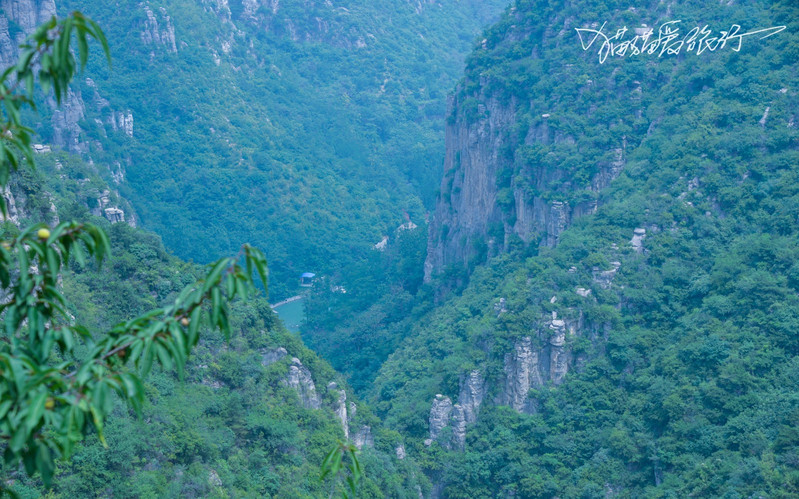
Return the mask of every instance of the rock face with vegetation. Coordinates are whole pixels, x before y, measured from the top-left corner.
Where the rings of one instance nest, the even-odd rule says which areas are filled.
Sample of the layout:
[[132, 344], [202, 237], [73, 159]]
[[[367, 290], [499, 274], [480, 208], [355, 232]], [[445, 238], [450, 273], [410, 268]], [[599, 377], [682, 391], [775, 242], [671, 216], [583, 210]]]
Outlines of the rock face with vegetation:
[[[575, 122], [592, 120], [600, 104], [587, 98], [572, 99], [560, 94], [530, 93], [530, 97], [496, 92], [491, 76], [472, 72], [459, 86], [451, 100], [446, 131], [446, 153], [443, 178], [430, 229], [425, 274], [426, 281], [449, 265], [469, 265], [509, 250], [516, 244], [539, 244], [550, 246], [557, 244], [560, 235], [577, 217], [596, 212], [599, 194], [624, 169], [629, 143], [626, 134], [590, 149], [573, 130]], [[547, 64], [544, 47], [570, 44], [574, 49], [575, 33], [571, 25], [575, 21], [563, 13], [545, 21], [563, 29], [539, 31], [541, 26], [513, 26], [511, 38], [518, 41], [534, 39], [541, 52], [534, 52], [525, 60], [526, 68], [519, 68], [518, 81], [530, 77], [521, 73], [537, 64]], [[586, 80], [577, 96], [603, 86], [616, 94], [615, 98], [632, 108], [640, 101], [640, 88], [626, 94], [609, 80]], [[487, 37], [478, 48], [473, 60], [490, 51]], [[640, 109], [631, 109], [633, 115], [619, 118], [619, 123], [640, 113]], [[612, 121], [600, 126], [617, 127]], [[519, 10], [510, 15], [520, 17]], [[575, 175], [578, 165], [582, 171]], [[525, 83], [513, 82], [521, 87]]]
[[102, 25], [111, 43], [113, 69], [102, 68], [99, 58], [89, 60], [90, 79], [76, 81], [65, 104], [55, 111], [44, 107], [39, 130], [43, 141], [77, 153], [114, 175], [123, 172], [118, 188], [135, 206], [139, 221], [161, 236], [169, 248], [182, 258], [205, 262], [234, 251], [245, 241], [264, 249], [270, 262], [272, 298], [276, 301], [296, 294], [300, 273], [332, 274], [363, 259], [382, 235], [402, 223], [406, 211], [418, 225], [432, 203], [444, 152], [442, 131], [446, 95], [461, 74], [464, 58], [483, 25], [496, 18], [509, 0], [472, 1], [444, 0], [429, 2], [347, 0], [338, 2], [287, 0], [277, 2], [243, 1], [128, 0], [118, 3], [63, 0], [7, 1], [0, 19], [8, 19], [9, 36], [0, 29], [0, 47], [12, 47], [28, 27], [27, 18], [79, 9]]
[[539, 351], [533, 348], [531, 337], [527, 336], [515, 341], [513, 351], [505, 354], [504, 369], [506, 376], [506, 382], [499, 402], [512, 407], [519, 412], [533, 413], [534, 408], [528, 399], [529, 389], [542, 387], [544, 385], [539, 362]]
[[286, 385], [296, 391], [304, 407], [311, 409], [319, 409], [320, 402], [316, 392], [316, 388], [310, 372], [297, 357], [292, 359], [288, 374], [285, 381]]
[[[403, 444], [400, 435], [384, 428], [366, 405], [351, 394], [341, 377], [284, 328], [263, 297], [249, 302], [235, 304], [231, 315], [234, 336], [227, 341], [218, 333], [204, 333], [190, 360], [183, 381], [172, 372], [156, 371], [145, 380], [149, 399], [140, 418], [117, 402], [105, 427], [106, 448], [92, 434], [80, 445], [69, 462], [59, 463], [49, 493], [56, 497], [84, 497], [97, 494], [172, 497], [207, 496], [316, 496], [328, 493], [333, 482], [317, 480], [324, 457], [337, 440], [349, 437], [362, 449], [361, 463], [373, 472], [360, 486], [371, 494], [414, 498], [429, 485], [412, 460], [398, 457], [395, 449]], [[64, 151], [39, 154], [36, 171], [20, 170], [11, 180], [6, 198], [15, 205], [8, 220], [0, 228], [5, 239], [34, 221], [55, 224], [61, 218], [91, 222], [106, 228], [112, 245], [112, 255], [101, 269], [94, 262], [74, 263], [63, 277], [63, 291], [75, 320], [95, 330], [106, 330], [120, 321], [174, 299], [177, 292], [202, 273], [198, 266], [181, 261], [167, 253], [157, 236], [94, 212], [87, 204], [98, 191], [110, 197], [110, 188], [94, 168]], [[40, 481], [4, 464], [1, 471], [5, 485], [20, 494], [34, 496], [43, 490]], [[127, 206], [127, 201], [114, 197], [114, 202]]]
[[[425, 278], [432, 286], [421, 288], [411, 319], [388, 320], [377, 336], [405, 325], [404, 340], [383, 365], [370, 392], [383, 421], [407, 435], [408, 454], [421, 460], [440, 497], [535, 497], [772, 495], [785, 498], [798, 492], [794, 462], [799, 443], [792, 429], [799, 409], [793, 378], [799, 352], [792, 333], [798, 311], [791, 261], [799, 244], [794, 182], [799, 151], [795, 57], [797, 6], [790, 2], [726, 3], [700, 6], [687, 2], [647, 2], [632, 9], [588, 1], [517, 2], [477, 45], [451, 103], [447, 131], [447, 153], [441, 190], [430, 225]], [[644, 54], [598, 62], [597, 49], [583, 51], [574, 28], [639, 26], [653, 26], [680, 18], [685, 32], [698, 23], [720, 31], [733, 22], [750, 30], [786, 25], [787, 30], [741, 49], [658, 57]], [[485, 373], [485, 397], [475, 422], [465, 425], [456, 404], [463, 380], [476, 370]], [[698, 469], [712, 470], [713, 480], [706, 480]]]
[[56, 13], [56, 7], [53, 0], [3, 0], [0, 4], [2, 11], [0, 18], [0, 60], [4, 68], [16, 64], [19, 53], [18, 46], [24, 43], [26, 36], [36, 27], [48, 20]]
[[[104, 270], [81, 264], [63, 282], [77, 315], [107, 325], [169, 298], [196, 268], [169, 255], [156, 237], [117, 221], [115, 207], [162, 233], [168, 248], [200, 260], [251, 233], [270, 251], [277, 298], [290, 294], [289, 276], [324, 267], [307, 299], [303, 338], [320, 356], [282, 328], [264, 301], [239, 306], [232, 340], [206, 336], [194, 356], [184, 385], [167, 373], [155, 373], [148, 387], [153, 398], [139, 421], [120, 408], [107, 434], [114, 446], [87, 445], [58, 471], [57, 495], [269, 496], [325, 496], [328, 485], [313, 481], [327, 446], [344, 437], [360, 449], [368, 479], [360, 491], [367, 497], [793, 497], [799, 495], [799, 174], [798, 6], [793, 0], [705, 3], [649, 0], [635, 6], [588, 0], [518, 0], [473, 45], [462, 81], [454, 85], [459, 50], [470, 43], [472, 30], [454, 29], [459, 19], [486, 19], [502, 2], [359, 2], [215, 0], [130, 3], [135, 19], [118, 19], [119, 5], [91, 5], [126, 49], [117, 55], [125, 76], [105, 74], [78, 84], [70, 119], [42, 118], [44, 134], [94, 163], [60, 152], [42, 154], [42, 178], [22, 175], [6, 195], [14, 208], [6, 232], [22, 219], [103, 217], [119, 252]], [[630, 27], [629, 35], [677, 18], [684, 33], [697, 25], [719, 31], [739, 23], [745, 31], [785, 25], [787, 30], [765, 39], [744, 38], [741, 49], [611, 57], [600, 64], [596, 47], [584, 51], [575, 29]], [[143, 88], [159, 89], [146, 104], [124, 99]], [[9, 471], [23, 492], [38, 487]], [[0, 28], [0, 47], [17, 36], [10, 21], [7, 37]], [[441, 98], [450, 83], [455, 90], [446, 109]]]

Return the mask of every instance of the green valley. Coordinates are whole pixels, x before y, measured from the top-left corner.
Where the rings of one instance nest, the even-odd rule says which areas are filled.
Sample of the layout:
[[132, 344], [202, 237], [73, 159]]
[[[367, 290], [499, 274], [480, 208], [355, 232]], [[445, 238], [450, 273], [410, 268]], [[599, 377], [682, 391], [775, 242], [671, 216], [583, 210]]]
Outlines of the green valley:
[[[144, 379], [145, 402], [140, 414], [114, 398], [102, 443], [92, 425], [70, 459], [58, 461], [51, 489], [28, 463], [3, 465], [3, 483], [22, 497], [176, 497], [667, 498], [680, 497], [787, 498], [799, 496], [799, 7], [794, 0], [667, 1], [478, 0], [167, 0], [103, 2], [0, 1], [0, 60], [9, 66], [17, 55], [11, 45], [44, 16], [80, 9], [103, 26], [112, 49], [111, 68], [96, 49], [62, 105], [41, 94], [39, 112], [22, 115], [36, 130], [36, 170], [23, 166], [8, 179], [3, 240], [13, 240], [28, 223], [94, 222], [108, 234], [112, 252], [104, 267], [76, 260], [58, 283], [75, 321], [97, 332], [170, 302], [208, 270], [201, 264], [236, 253], [245, 241], [265, 251], [269, 269], [268, 293], [230, 303], [231, 337], [204, 326], [182, 377], [160, 366]], [[352, 449], [337, 469], [335, 449]], [[0, 419], [13, 384], [0, 393]], [[6, 315], [30, 329], [50, 327]], [[192, 325], [187, 314], [175, 316], [176, 324]], [[17, 438], [0, 444], [7, 455]]]

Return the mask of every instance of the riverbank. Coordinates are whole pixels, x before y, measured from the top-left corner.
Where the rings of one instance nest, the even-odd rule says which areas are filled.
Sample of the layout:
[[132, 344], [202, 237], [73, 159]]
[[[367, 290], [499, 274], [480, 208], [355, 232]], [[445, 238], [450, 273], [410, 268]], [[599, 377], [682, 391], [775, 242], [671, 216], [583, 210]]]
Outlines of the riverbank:
[[303, 295], [295, 295], [279, 302], [274, 304], [270, 304], [270, 306], [273, 310], [277, 308], [292, 302], [300, 300], [303, 298]]
[[279, 317], [289, 331], [296, 333], [300, 332], [300, 326], [304, 320], [304, 308], [302, 300], [303, 296], [297, 295], [272, 305], [271, 306], [273, 310]]

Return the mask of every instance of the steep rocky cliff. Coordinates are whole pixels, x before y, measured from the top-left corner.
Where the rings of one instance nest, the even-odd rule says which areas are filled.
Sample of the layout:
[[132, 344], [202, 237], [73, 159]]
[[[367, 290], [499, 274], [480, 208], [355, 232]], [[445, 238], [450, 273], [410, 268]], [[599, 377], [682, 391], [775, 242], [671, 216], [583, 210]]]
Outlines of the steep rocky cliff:
[[277, 299], [295, 295], [296, 275], [313, 269], [319, 274], [337, 271], [361, 257], [387, 229], [398, 225], [405, 210], [420, 221], [432, 200], [443, 150], [441, 130], [447, 92], [459, 76], [471, 42], [488, 20], [495, 19], [509, 0], [387, 0], [384, 4], [361, 0], [204, 0], [199, 2], [126, 0], [117, 3], [70, 0], [7, 1], [21, 8], [3, 10], [8, 29], [0, 29], [0, 50], [7, 55], [24, 33], [16, 13], [24, 6], [26, 19], [47, 4], [46, 12], [80, 10], [98, 22], [109, 39], [113, 65], [110, 71], [98, 51], [89, 59], [86, 76], [75, 82], [65, 105], [56, 112], [41, 105], [40, 141], [92, 159], [134, 204], [143, 224], [160, 234], [173, 252], [196, 261], [210, 261], [247, 241], [265, 249], [272, 264], [272, 293]]
[[[133, 135], [133, 117], [130, 110], [118, 111], [110, 108], [108, 100], [100, 95], [93, 80], [87, 79], [73, 83], [60, 107], [51, 95], [45, 97], [47, 108], [39, 110], [49, 118], [50, 125], [45, 137], [48, 142], [58, 148], [86, 155], [92, 148], [101, 149], [99, 142], [91, 143], [85, 132], [92, 127], [88, 122], [93, 120], [95, 126], [101, 130], [104, 137], [108, 136], [105, 127], [106, 123], [110, 125], [112, 132], [118, 131], [131, 139]], [[19, 46], [25, 42], [28, 35], [38, 26], [57, 14], [57, 6], [54, 0], [1, 0], [0, 5], [0, 66], [4, 68], [15, 64], [19, 55]], [[82, 89], [88, 90], [89, 96], [85, 99]]]
[[[429, 235], [426, 277], [434, 283], [470, 272], [463, 284], [420, 314], [403, 344], [382, 367], [372, 394], [386, 422], [415, 438], [407, 447], [428, 459], [446, 452], [445, 464], [430, 469], [434, 495], [449, 497], [767, 496], [796, 490], [789, 477], [798, 440], [784, 441], [799, 404], [790, 395], [798, 353], [794, 321], [771, 317], [797, 317], [796, 281], [790, 276], [799, 230], [796, 205], [797, 113], [796, 66], [796, 2], [645, 2], [629, 8], [610, 2], [520, 0], [476, 46], [463, 80], [451, 99], [444, 175]], [[746, 30], [788, 25], [781, 33], [734, 49], [662, 54], [629, 51], [600, 63], [596, 45], [589, 51], [581, 45], [576, 29], [598, 29], [606, 20], [608, 37], [619, 29], [632, 38], [673, 19], [682, 19], [681, 36], [698, 24], [721, 29], [745, 19]], [[461, 381], [477, 369], [484, 375], [484, 396], [476, 422], [466, 424]], [[773, 475], [741, 473], [746, 464], [772, 466]], [[711, 469], [717, 480], [710, 484], [697, 469]], [[757, 370], [751, 362], [762, 354], [770, 359]]]
[[143, 24], [141, 34], [141, 40], [144, 45], [153, 45], [155, 49], [162, 49], [167, 52], [174, 53], [178, 51], [176, 43], [175, 33], [175, 29], [170, 16], [167, 14], [167, 10], [162, 7], [157, 9], [158, 16], [152, 9], [147, 2], [141, 6], [146, 16], [146, 20]]
[[431, 408], [429, 418], [429, 439], [425, 440], [425, 445], [430, 446], [434, 441], [438, 441], [442, 446], [448, 449], [464, 449], [467, 426], [476, 423], [479, 410], [486, 392], [485, 380], [480, 370], [474, 370], [461, 377], [458, 401], [453, 405], [450, 398], [440, 394], [436, 395]]
[[18, 46], [24, 42], [27, 35], [36, 27], [56, 14], [56, 6], [54, 0], [1, 0], [0, 5], [1, 10], [0, 17], [0, 63], [4, 68], [15, 63], [19, 53]]
[[[626, 164], [628, 149], [636, 145], [641, 136], [633, 136], [624, 121], [635, 120], [637, 129], [648, 125], [641, 111], [641, 82], [618, 83], [614, 72], [586, 69], [575, 51], [564, 51], [575, 60], [569, 62], [553, 60], [553, 53], [563, 52], [563, 45], [574, 44], [574, 18], [562, 12], [553, 13], [545, 28], [529, 21], [530, 15], [512, 9], [503, 26], [506, 30], [490, 32], [472, 56], [466, 77], [449, 101], [444, 174], [431, 223], [425, 273], [426, 281], [449, 265], [460, 266], [477, 263], [515, 247], [533, 244], [555, 246], [562, 232], [577, 218], [596, 211], [600, 194], [620, 173]], [[520, 75], [511, 81], [518, 86], [511, 87], [508, 81], [489, 72], [472, 70], [478, 63], [504, 52], [508, 44], [517, 42], [530, 52], [514, 66], [529, 67], [530, 73], [547, 63], [571, 80], [560, 92], [552, 92], [553, 82], [541, 83], [537, 75]], [[578, 143], [577, 123], [594, 122], [602, 113], [606, 121], [592, 125], [604, 129], [606, 137], [591, 144]], [[600, 90], [610, 95], [630, 114], [603, 113], [602, 104], [585, 99], [584, 94]]]

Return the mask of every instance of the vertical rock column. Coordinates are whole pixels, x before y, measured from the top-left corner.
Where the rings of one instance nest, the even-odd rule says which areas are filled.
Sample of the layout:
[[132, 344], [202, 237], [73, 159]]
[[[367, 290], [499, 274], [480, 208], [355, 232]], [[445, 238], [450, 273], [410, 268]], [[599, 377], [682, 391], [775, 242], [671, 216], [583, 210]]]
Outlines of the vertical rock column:
[[534, 387], [539, 387], [543, 385], [543, 380], [539, 368], [539, 352], [533, 348], [531, 337], [527, 336], [517, 340], [513, 352], [506, 354], [504, 368], [506, 377], [504, 390], [500, 398], [501, 402], [510, 406], [519, 412], [532, 412], [527, 396], [530, 389]]
[[290, 366], [288, 374], [284, 383], [295, 390], [299, 396], [304, 407], [311, 409], [320, 409], [320, 402], [310, 371], [301, 362], [298, 358], [294, 357]]

